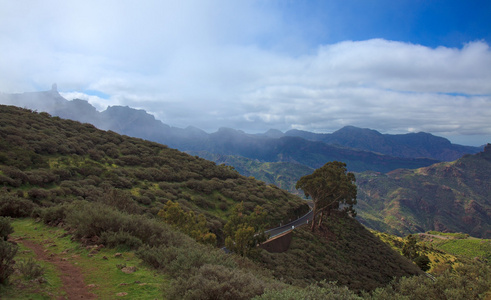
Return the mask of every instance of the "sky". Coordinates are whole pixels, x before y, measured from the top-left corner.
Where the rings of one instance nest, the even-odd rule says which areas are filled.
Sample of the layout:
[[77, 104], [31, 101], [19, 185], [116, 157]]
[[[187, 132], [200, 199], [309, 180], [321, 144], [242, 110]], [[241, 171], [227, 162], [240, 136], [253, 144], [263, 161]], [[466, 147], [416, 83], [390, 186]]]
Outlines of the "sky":
[[276, 129], [284, 131], [295, 129], [329, 133], [349, 125], [397, 134], [422, 131], [445, 137], [458, 144], [482, 145], [491, 141], [491, 0], [311, 0], [236, 0], [156, 1], [150, 0], [58, 1], [0, 0], [0, 92], [13, 93], [49, 90], [57, 82], [59, 93], [67, 99], [83, 98], [102, 111], [109, 106], [120, 105], [146, 110], [164, 123], [176, 127], [194, 126], [211, 133], [226, 126], [252, 133]]

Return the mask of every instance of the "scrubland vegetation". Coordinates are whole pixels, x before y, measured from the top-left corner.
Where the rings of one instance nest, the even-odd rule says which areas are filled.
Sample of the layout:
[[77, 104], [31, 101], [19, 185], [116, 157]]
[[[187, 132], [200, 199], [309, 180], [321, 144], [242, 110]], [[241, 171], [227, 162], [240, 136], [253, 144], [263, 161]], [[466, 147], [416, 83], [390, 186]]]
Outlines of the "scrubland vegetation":
[[[220, 249], [227, 237], [239, 240], [229, 232], [249, 234], [249, 226], [256, 231], [300, 216], [309, 209], [304, 201], [276, 187], [240, 175], [233, 169], [168, 148], [162, 145], [98, 130], [91, 125], [53, 118], [48, 115], [12, 107], [0, 106], [0, 252], [0, 293], [15, 297], [12, 289], [21, 288], [34, 277], [47, 277], [48, 283], [41, 280], [36, 282], [38, 289], [28, 290], [35, 294], [48, 290], [52, 295], [60, 285], [58, 276], [49, 264], [36, 262], [34, 256], [28, 257], [22, 239], [50, 238], [55, 245], [65, 245], [49, 248], [53, 255], [64, 255], [62, 251], [75, 251], [72, 256], [80, 265], [91, 277], [89, 264], [99, 264], [86, 249], [95, 246], [112, 255], [119, 251], [137, 261], [142, 272], [154, 272], [161, 282], [144, 296], [151, 300], [156, 296], [171, 299], [329, 299], [356, 299], [360, 297], [378, 299], [412, 299], [413, 295], [431, 294], [452, 299], [465, 294], [475, 298], [483, 296], [490, 288], [489, 265], [476, 262], [445, 270], [434, 281], [423, 276], [401, 277], [421, 274], [417, 266], [394, 252], [352, 218], [344, 214], [331, 214], [315, 234], [303, 229], [295, 231], [290, 251], [274, 254], [258, 249], [251, 258], [226, 253]], [[106, 257], [104, 264], [112, 264], [111, 269], [119, 275], [124, 263]], [[167, 213], [173, 208], [182, 219], [173, 220]], [[19, 238], [16, 244], [5, 240], [9, 235]], [[103, 287], [95, 292], [102, 298], [107, 296]], [[112, 282], [101, 275], [97, 280]], [[261, 222], [256, 222], [255, 216], [261, 216]], [[112, 271], [105, 274], [112, 278]]]

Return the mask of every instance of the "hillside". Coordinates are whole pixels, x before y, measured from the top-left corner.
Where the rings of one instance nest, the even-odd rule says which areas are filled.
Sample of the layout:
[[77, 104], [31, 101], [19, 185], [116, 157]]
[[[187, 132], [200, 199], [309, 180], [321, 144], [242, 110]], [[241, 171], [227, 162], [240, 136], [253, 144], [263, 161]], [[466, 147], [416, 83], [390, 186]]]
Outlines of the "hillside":
[[234, 203], [243, 202], [247, 212], [251, 212], [256, 205], [262, 205], [268, 213], [268, 219], [272, 225], [302, 214], [308, 210], [307, 205], [300, 199], [278, 188], [253, 179], [242, 176], [229, 167], [217, 165], [212, 162], [186, 154], [159, 144], [99, 130], [91, 125], [50, 117], [45, 113], [39, 114], [13, 107], [1, 106], [0, 115], [0, 161], [1, 165], [0, 182], [13, 193], [18, 193], [40, 205], [50, 205], [63, 201], [81, 199], [92, 201], [107, 201], [106, 195], [114, 191], [126, 201], [125, 210], [131, 213], [147, 213], [155, 216], [168, 200], [177, 201], [185, 208], [205, 214], [213, 231], [219, 236], [223, 225]]
[[[329, 254], [329, 269], [311, 269], [307, 275], [298, 275], [293, 282], [283, 276], [283, 272], [276, 269], [281, 266], [268, 263], [268, 254], [260, 250], [255, 260], [265, 259], [264, 263], [258, 264], [251, 260], [228, 254], [217, 248], [202, 244], [163, 222], [157, 214], [169, 200], [180, 204], [185, 209], [206, 215], [206, 226], [218, 236], [218, 246], [223, 240], [223, 224], [229, 217], [234, 204], [242, 202], [248, 214], [254, 210], [257, 203], [265, 208], [270, 226], [303, 214], [308, 209], [303, 200], [275, 187], [240, 175], [233, 169], [151, 142], [99, 130], [93, 126], [9, 106], [0, 106], [0, 181], [3, 187], [0, 193], [0, 215], [16, 218], [34, 217], [40, 222], [68, 230], [60, 238], [68, 235], [85, 246], [122, 249], [133, 252], [143, 265], [165, 274], [164, 290], [170, 298], [180, 298], [187, 293], [213, 293], [217, 286], [235, 292], [228, 299], [248, 299], [265, 291], [283, 289], [288, 284], [302, 287], [321, 279], [336, 280], [357, 290], [383, 286], [391, 277], [415, 274], [414, 266], [394, 253], [379, 255], [366, 250], [367, 238], [375, 251], [384, 244], [368, 234], [354, 219], [332, 218], [329, 229], [337, 237], [326, 244], [325, 237], [299, 233], [300, 245], [322, 255], [328, 255], [324, 247], [337, 252]], [[395, 264], [397, 268], [386, 268], [379, 276], [372, 272], [353, 274], [367, 263], [364, 258], [350, 255], [350, 248], [363, 250], [372, 265]], [[282, 267], [287, 269], [310, 263], [292, 248]], [[352, 274], [357, 281], [346, 280]], [[203, 281], [204, 277], [215, 281]]]
[[261, 162], [258, 160], [249, 159], [244, 157], [238, 156], [216, 154], [212, 154], [208, 152], [201, 151], [195, 152], [192, 151], [188, 153], [216, 162], [218, 164], [223, 164], [231, 166], [241, 174], [245, 176], [251, 176], [258, 180], [264, 181], [269, 184], [273, 184], [291, 193], [300, 195], [302, 193], [294, 188], [296, 183], [300, 177], [310, 174], [314, 171], [314, 169], [298, 163], [290, 162]]
[[491, 239], [481, 239], [470, 236], [468, 234], [456, 233], [446, 233], [435, 231], [430, 231], [425, 233], [419, 233], [418, 238], [424, 243], [429, 244], [440, 250], [455, 256], [463, 258], [481, 260], [491, 265]]
[[399, 235], [434, 230], [445, 232], [460, 232], [483, 238], [491, 238], [491, 147], [489, 143], [483, 152], [473, 155], [467, 155], [453, 162], [435, 164], [431, 166], [414, 170], [398, 170], [384, 174], [369, 172], [357, 175], [357, 183], [359, 190], [359, 204], [364, 214], [360, 214], [361, 222], [371, 227], [380, 230], [385, 230]]
[[405, 276], [404, 274], [422, 274], [421, 270], [405, 258], [397, 254], [354, 219], [341, 213], [336, 213], [324, 220], [321, 230], [314, 233], [311, 232], [308, 226], [294, 232], [292, 243], [289, 251], [282, 253], [273, 253], [263, 252], [260, 261], [265, 267], [272, 270], [275, 277], [281, 278], [288, 283], [303, 286], [322, 280], [335, 281], [356, 291], [365, 290], [370, 290], [387, 285], [392, 281], [394, 276], [398, 277]]
[[491, 263], [491, 240], [487, 239], [480, 239], [461, 233], [445, 233], [434, 231], [423, 233], [414, 234], [404, 238], [371, 230], [370, 231], [392, 248], [402, 255], [405, 253], [415, 253], [407, 251], [409, 245], [413, 242], [412, 250], [416, 252], [418, 256], [426, 256], [428, 259], [427, 272], [435, 276], [439, 276], [446, 271], [454, 272], [463, 266], [471, 265], [475, 262], [489, 266]]

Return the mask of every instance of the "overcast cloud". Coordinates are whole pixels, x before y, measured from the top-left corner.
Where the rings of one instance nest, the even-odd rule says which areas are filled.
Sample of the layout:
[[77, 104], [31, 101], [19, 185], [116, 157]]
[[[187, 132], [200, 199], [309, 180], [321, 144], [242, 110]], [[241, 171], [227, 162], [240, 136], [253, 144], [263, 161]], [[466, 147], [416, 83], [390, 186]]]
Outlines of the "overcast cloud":
[[[478, 145], [491, 141], [491, 51], [487, 40], [470, 40], [458, 47], [429, 47], [401, 39], [397, 41], [381, 38], [374, 39], [312, 42], [305, 30], [313, 28], [293, 30], [289, 20], [277, 1], [6, 1], [0, 0], [0, 91], [9, 93], [49, 89], [55, 81], [61, 93], [68, 99], [79, 98], [86, 99], [101, 111], [109, 105], [126, 105], [147, 110], [165, 123], [177, 127], [195, 126], [212, 132], [221, 127], [230, 127], [250, 132], [263, 132], [271, 128], [286, 130], [294, 128], [319, 132], [331, 132], [345, 125], [366, 127], [389, 133], [400, 133], [424, 131], [447, 137], [456, 142]], [[325, 26], [325, 35], [337, 29]]]

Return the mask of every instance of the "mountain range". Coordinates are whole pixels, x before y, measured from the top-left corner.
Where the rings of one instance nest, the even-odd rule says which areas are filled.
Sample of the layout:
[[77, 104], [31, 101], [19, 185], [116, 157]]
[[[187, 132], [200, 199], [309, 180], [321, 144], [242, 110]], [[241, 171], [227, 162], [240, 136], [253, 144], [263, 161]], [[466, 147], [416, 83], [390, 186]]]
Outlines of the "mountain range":
[[439, 161], [452, 161], [464, 155], [479, 152], [483, 148], [452, 144], [447, 139], [424, 132], [394, 135], [380, 133], [375, 130], [346, 126], [331, 134], [321, 134], [297, 130], [290, 130], [285, 133], [273, 129], [261, 134], [251, 134], [229, 128], [220, 128], [217, 132], [209, 133], [194, 127], [180, 128], [168, 126], [145, 111], [121, 106], [111, 106], [101, 112], [84, 100], [77, 99], [68, 101], [59, 94], [55, 85], [50, 91], [15, 94], [0, 94], [0, 103], [28, 108], [34, 110], [47, 112], [54, 116], [92, 124], [98, 128], [158, 142], [183, 151], [206, 151], [212, 153], [226, 155], [236, 155], [268, 162], [297, 162], [315, 168], [322, 166], [328, 160], [341, 159], [347, 163], [350, 170], [355, 171], [371, 170], [385, 172], [400, 168], [413, 168], [427, 166]]
[[[220, 128], [217, 132], [209, 133], [194, 127], [176, 128], [165, 124], [143, 110], [119, 106], [112, 106], [101, 112], [84, 100], [77, 99], [70, 101], [63, 98], [54, 87], [51, 91], [16, 94], [0, 94], [0, 102], [46, 112], [54, 116], [92, 124], [99, 128], [160, 143], [215, 162], [232, 166], [242, 174], [273, 184], [293, 193], [300, 194], [295, 188], [296, 181], [329, 161], [337, 160], [347, 163], [348, 170], [356, 173], [360, 192], [358, 209], [360, 221], [366, 226], [401, 235], [419, 231], [432, 230], [449, 231], [458, 230], [478, 236], [487, 236], [490, 216], [488, 203], [490, 198], [486, 194], [469, 192], [482, 187], [471, 185], [462, 190], [457, 185], [450, 188], [453, 196], [445, 198], [448, 185], [441, 183], [447, 179], [436, 171], [425, 177], [418, 176], [430, 170], [440, 170], [441, 166], [455, 166], [460, 159], [469, 160], [469, 154], [477, 154], [483, 148], [452, 144], [447, 139], [424, 132], [394, 135], [381, 133], [375, 130], [346, 126], [333, 133], [322, 134], [296, 130], [284, 132], [272, 129], [262, 134], [250, 134], [230, 128]], [[491, 175], [483, 171], [473, 175], [470, 167], [452, 173], [456, 182], [474, 176], [475, 180], [490, 181]], [[474, 211], [481, 212], [474, 216], [468, 217]], [[468, 225], [457, 226], [458, 221]], [[412, 184], [404, 182], [407, 178]], [[455, 205], [460, 209], [452, 210]]]

